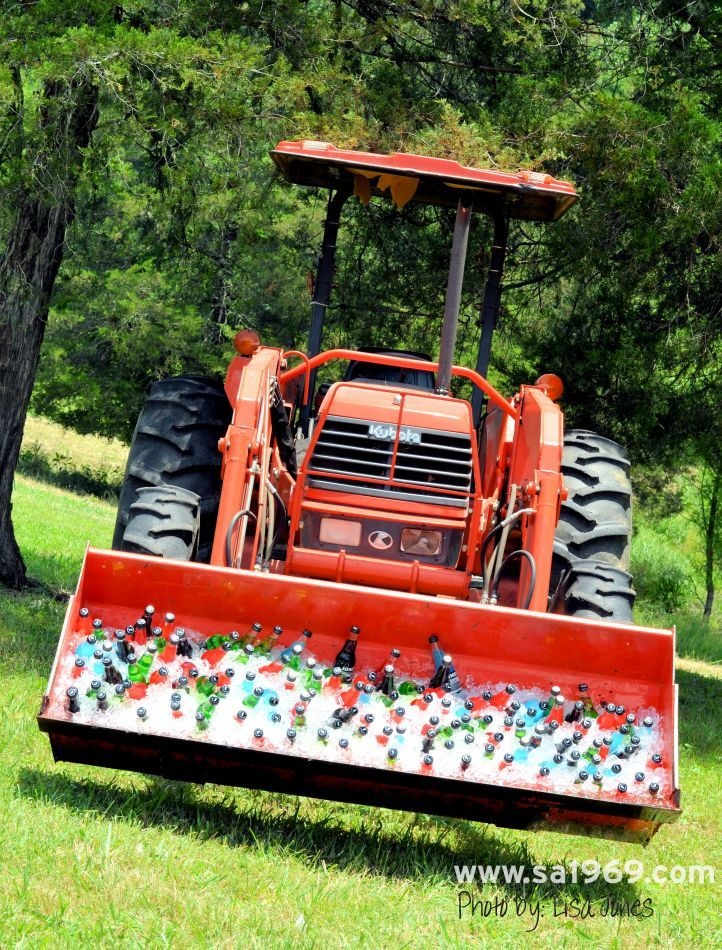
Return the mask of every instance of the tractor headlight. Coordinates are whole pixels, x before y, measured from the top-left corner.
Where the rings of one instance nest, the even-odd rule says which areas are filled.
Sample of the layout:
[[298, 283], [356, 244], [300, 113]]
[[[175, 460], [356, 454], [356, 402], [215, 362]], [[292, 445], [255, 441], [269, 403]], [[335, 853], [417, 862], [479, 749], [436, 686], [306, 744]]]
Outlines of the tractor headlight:
[[361, 541], [362, 526], [361, 522], [327, 517], [323, 517], [320, 522], [319, 535], [319, 542], [343, 546], [358, 547]]
[[419, 528], [404, 528], [401, 533], [400, 548], [403, 553], [418, 556], [438, 556], [441, 551], [443, 540], [443, 535], [441, 531]]

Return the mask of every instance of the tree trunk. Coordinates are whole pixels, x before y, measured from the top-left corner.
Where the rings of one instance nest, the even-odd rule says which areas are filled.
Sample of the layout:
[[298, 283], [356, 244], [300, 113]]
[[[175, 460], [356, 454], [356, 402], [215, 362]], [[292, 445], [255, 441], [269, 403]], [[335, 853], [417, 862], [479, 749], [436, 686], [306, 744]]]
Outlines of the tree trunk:
[[715, 594], [714, 579], [715, 544], [717, 528], [718, 511], [720, 490], [722, 489], [722, 470], [718, 467], [714, 472], [710, 494], [708, 518], [705, 530], [705, 571], [706, 599], [702, 615], [708, 619], [711, 615]]
[[72, 218], [74, 189], [82, 163], [82, 150], [88, 144], [97, 119], [97, 91], [87, 84], [71, 86], [64, 83], [48, 83], [44, 92], [45, 106], [41, 119], [42, 148], [37, 151], [26, 175], [32, 186], [19, 187], [6, 246], [0, 258], [0, 583], [18, 589], [25, 584], [26, 570], [14, 533], [11, 515], [11, 494], [27, 410], [34, 382], [47, 319], [51, 293], [63, 256], [66, 230]]

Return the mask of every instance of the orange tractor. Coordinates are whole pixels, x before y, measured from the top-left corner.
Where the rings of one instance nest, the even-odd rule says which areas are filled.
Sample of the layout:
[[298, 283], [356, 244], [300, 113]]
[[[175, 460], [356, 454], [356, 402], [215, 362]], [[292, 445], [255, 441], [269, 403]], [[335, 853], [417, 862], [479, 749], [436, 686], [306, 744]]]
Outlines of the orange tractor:
[[[620, 445], [587, 431], [564, 432], [560, 380], [548, 374], [506, 399], [485, 378], [500, 292], [508, 219], [555, 221], [576, 201], [572, 185], [542, 174], [491, 172], [432, 158], [344, 151], [320, 142], [281, 142], [271, 156], [289, 182], [329, 189], [328, 211], [315, 288], [308, 355], [262, 345], [254, 331], [240, 331], [224, 385], [190, 375], [153, 383], [136, 428], [120, 501], [113, 551], [89, 550], [67, 617], [39, 719], [57, 759], [471, 818], [519, 828], [543, 825], [642, 841], [679, 814], [673, 632], [631, 625], [629, 462]], [[400, 351], [321, 351], [323, 317], [330, 298], [340, 211], [351, 194], [457, 208], [438, 362]], [[494, 231], [476, 370], [454, 365], [453, 359], [469, 226], [474, 211], [492, 216]], [[334, 360], [348, 365], [342, 381], [317, 385], [317, 372]], [[451, 395], [454, 378], [473, 387], [471, 401]]]

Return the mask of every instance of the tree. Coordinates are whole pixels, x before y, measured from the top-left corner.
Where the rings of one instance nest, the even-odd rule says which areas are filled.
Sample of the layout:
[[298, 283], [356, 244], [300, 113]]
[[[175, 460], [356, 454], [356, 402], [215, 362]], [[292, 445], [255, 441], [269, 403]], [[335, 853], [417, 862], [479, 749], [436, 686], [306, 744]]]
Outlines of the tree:
[[[0, 259], [0, 418], [4, 421], [0, 434], [0, 583], [19, 588], [25, 582], [25, 568], [13, 533], [10, 499], [24, 423], [45, 329], [50, 297], [63, 256], [66, 232], [73, 215], [75, 186], [82, 167], [83, 151], [89, 142], [97, 120], [97, 89], [85, 76], [45, 78], [33, 116], [27, 114], [21, 69], [16, 64], [12, 70], [14, 101], [11, 113], [11, 148], [16, 159], [13, 208], [5, 248]], [[33, 152], [31, 161], [25, 159], [26, 150]]]
[[[160, 191], [173, 170], [174, 159], [194, 121], [194, 107], [199, 101], [206, 106], [205, 118], [218, 110], [212, 98], [220, 93], [229, 113], [241, 111], [248, 122], [262, 114], [265, 79], [254, 75], [254, 67], [263, 66], [263, 51], [244, 41], [229, 41], [221, 54], [217, 35], [206, 30], [199, 40], [141, 20], [135, 25], [122, 8], [99, 0], [56, 3], [47, 0], [14, 6], [0, 25], [0, 42], [6, 53], [6, 71], [0, 77], [0, 140], [5, 153], [0, 185], [3, 202], [5, 245], [0, 260], [0, 437], [0, 582], [17, 589], [25, 583], [25, 567], [14, 537], [11, 514], [11, 492], [26, 413], [43, 340], [51, 295], [66, 248], [66, 234], [73, 218], [78, 191], [86, 171], [85, 156], [100, 115], [112, 102], [115, 120], [144, 131], [148, 162], [152, 165]], [[163, 11], [154, 14], [162, 25]]]

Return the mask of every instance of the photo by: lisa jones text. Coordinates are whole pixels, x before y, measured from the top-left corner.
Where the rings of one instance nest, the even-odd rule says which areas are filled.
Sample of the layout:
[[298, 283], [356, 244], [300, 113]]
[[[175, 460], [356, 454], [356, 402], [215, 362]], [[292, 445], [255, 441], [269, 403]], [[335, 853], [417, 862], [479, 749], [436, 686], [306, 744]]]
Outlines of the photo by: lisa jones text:
[[655, 913], [652, 898], [638, 899], [631, 901], [608, 897], [599, 900], [567, 899], [555, 898], [546, 902], [518, 897], [509, 899], [500, 897], [488, 898], [475, 895], [470, 891], [461, 889], [457, 894], [458, 918], [462, 919], [495, 917], [502, 918], [509, 916], [529, 919], [530, 924], [528, 931], [535, 931], [542, 917], [575, 919], [582, 920], [593, 918], [649, 918]]

